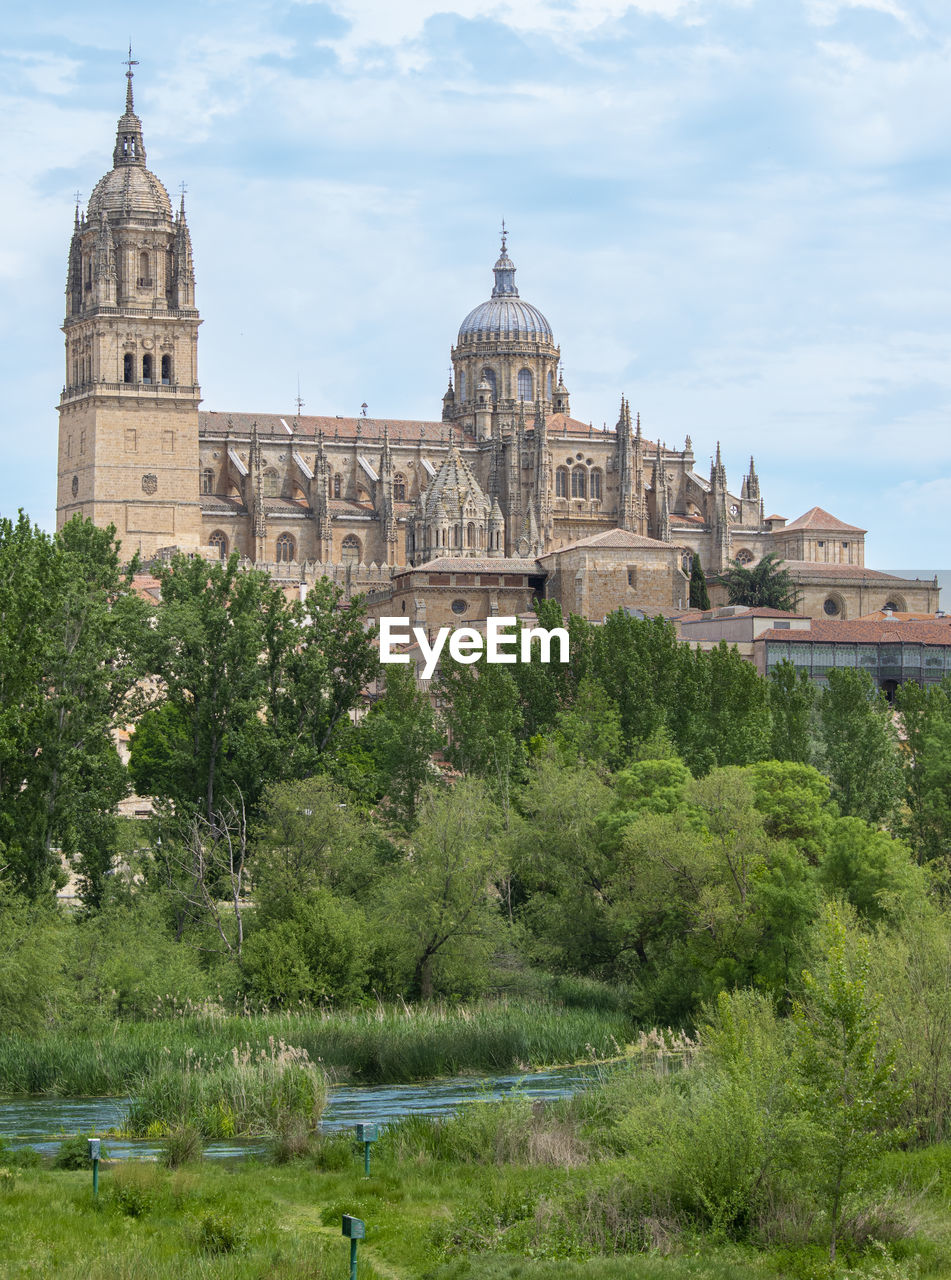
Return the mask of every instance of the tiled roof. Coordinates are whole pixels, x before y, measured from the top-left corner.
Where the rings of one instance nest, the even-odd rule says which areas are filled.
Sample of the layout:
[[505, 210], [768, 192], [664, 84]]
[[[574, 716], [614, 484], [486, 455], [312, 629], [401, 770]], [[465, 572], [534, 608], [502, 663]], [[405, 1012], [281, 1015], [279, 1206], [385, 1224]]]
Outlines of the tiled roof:
[[161, 599], [161, 585], [159, 579], [147, 572], [133, 574], [132, 583], [132, 590], [139, 597], [153, 603]]
[[794, 530], [839, 531], [854, 533], [863, 533], [867, 530], [846, 523], [833, 516], [822, 508], [815, 506], [798, 518], [786, 525], [784, 531]]
[[797, 560], [785, 560], [782, 566], [789, 570], [794, 581], [804, 581], [811, 576], [829, 579], [838, 578], [898, 584], [912, 584], [918, 581], [930, 582], [930, 580], [914, 580], [900, 578], [893, 575], [861, 566]]
[[276, 514], [285, 513], [299, 515], [305, 515], [310, 514], [310, 507], [305, 501], [273, 496], [263, 498], [264, 510], [270, 514]]
[[543, 555], [539, 559], [544, 559], [559, 553], [580, 548], [636, 548], [673, 549], [673, 544], [667, 543], [617, 528], [613, 528], [567, 544]]
[[885, 610], [878, 610], [860, 617], [855, 621], [881, 621], [890, 620], [895, 622], [916, 621], [939, 622], [945, 625], [951, 626], [951, 614], [939, 616], [933, 613], [900, 611], [891, 611], [887, 616]]
[[764, 517], [765, 522], [787, 519], [783, 516], [774, 514]]
[[396, 573], [421, 573], [426, 572], [449, 573], [525, 573], [536, 575], [544, 572], [538, 561], [528, 558], [495, 558], [457, 557], [448, 556], [436, 558], [416, 567], [397, 570]]
[[852, 621], [823, 621], [813, 620], [810, 630], [797, 631], [772, 629], [761, 634], [759, 640], [791, 641], [795, 643], [823, 643], [844, 642], [863, 643], [920, 643], [934, 645], [951, 646], [951, 627], [942, 621], [928, 622], [907, 621], [896, 624], [893, 620], [879, 621], [856, 620]]
[[448, 443], [448, 424], [430, 421], [332, 417], [287, 414], [202, 411], [199, 415], [199, 435], [206, 431], [224, 432], [230, 429], [236, 435], [247, 436], [256, 422], [258, 434], [286, 440], [291, 438], [283, 423], [291, 428], [295, 437], [315, 437], [318, 430], [322, 430], [325, 440], [341, 439], [354, 440], [359, 432], [360, 438], [369, 441], [382, 441], [384, 424], [387, 428], [391, 444], [423, 441]]

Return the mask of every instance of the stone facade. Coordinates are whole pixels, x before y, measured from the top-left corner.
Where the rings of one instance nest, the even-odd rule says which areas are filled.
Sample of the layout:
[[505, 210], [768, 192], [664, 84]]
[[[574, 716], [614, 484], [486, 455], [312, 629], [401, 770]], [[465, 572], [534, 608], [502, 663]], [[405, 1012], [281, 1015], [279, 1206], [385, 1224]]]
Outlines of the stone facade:
[[[96, 185], [85, 213], [76, 212], [67, 273], [66, 380], [60, 404], [58, 524], [78, 513], [117, 528], [125, 549], [150, 557], [171, 547], [223, 556], [235, 552], [281, 581], [306, 584], [327, 575], [350, 591], [385, 589], [394, 571], [444, 557], [535, 561], [567, 608], [596, 617], [619, 605], [670, 609], [686, 603], [685, 573], [693, 555], [714, 575], [736, 556], [750, 564], [772, 549], [802, 565], [800, 580], [819, 598], [827, 579], [809, 580], [809, 566], [854, 570], [864, 567], [864, 532], [813, 510], [796, 523], [765, 515], [753, 459], [738, 491], [731, 491], [718, 444], [708, 474], [698, 469], [690, 435], [679, 449], [647, 438], [623, 397], [614, 429], [600, 430], [572, 415], [551, 325], [538, 309], [520, 298], [504, 232], [491, 295], [464, 318], [451, 352], [453, 372], [438, 421], [398, 421], [291, 414], [199, 411], [195, 274], [183, 201], [174, 214], [165, 187], [147, 168], [141, 123], [134, 112], [130, 66], [125, 112], [119, 120], [112, 169]], [[934, 608], [932, 587], [886, 585], [882, 600], [836, 578], [827, 587], [846, 615], [898, 601], [906, 608]], [[635, 541], [611, 542], [617, 530]]]

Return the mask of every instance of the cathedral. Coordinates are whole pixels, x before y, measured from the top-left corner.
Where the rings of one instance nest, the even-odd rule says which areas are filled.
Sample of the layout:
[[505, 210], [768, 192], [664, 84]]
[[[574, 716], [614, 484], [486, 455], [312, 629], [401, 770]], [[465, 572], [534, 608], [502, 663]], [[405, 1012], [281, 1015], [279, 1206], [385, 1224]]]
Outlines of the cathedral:
[[567, 607], [594, 617], [621, 606], [667, 611], [687, 606], [690, 562], [697, 555], [708, 574], [776, 552], [786, 560], [807, 608], [843, 618], [880, 608], [935, 609], [938, 589], [930, 582], [909, 582], [864, 568], [864, 532], [815, 507], [796, 521], [766, 514], [753, 458], [737, 492], [731, 490], [718, 447], [708, 474], [698, 471], [690, 435], [678, 447], [647, 438], [623, 397], [614, 429], [599, 430], [572, 415], [553, 329], [541, 310], [521, 298], [504, 228], [490, 296], [464, 316], [451, 352], [452, 374], [437, 421], [203, 410], [200, 405], [195, 267], [183, 198], [175, 210], [161, 181], [148, 169], [141, 121], [134, 111], [131, 61], [111, 167], [94, 188], [84, 214], [77, 205], [68, 261], [65, 322], [66, 378], [59, 406], [57, 525], [78, 514], [116, 529], [124, 550], [149, 561], [177, 550], [213, 557], [239, 556], [281, 582], [306, 585], [323, 576], [382, 600], [415, 582], [427, 591], [443, 586], [455, 612], [507, 607], [497, 594], [459, 610], [457, 586], [520, 580], [526, 595], [553, 594]]

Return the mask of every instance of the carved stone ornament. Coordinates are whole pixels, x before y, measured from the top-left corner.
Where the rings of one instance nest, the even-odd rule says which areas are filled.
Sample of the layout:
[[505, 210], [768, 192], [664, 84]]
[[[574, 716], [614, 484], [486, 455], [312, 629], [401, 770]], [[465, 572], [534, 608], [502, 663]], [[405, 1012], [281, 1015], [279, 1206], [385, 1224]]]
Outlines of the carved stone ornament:
[[71, 482], [71, 491], [73, 498], [77, 498], [78, 492], [79, 484], [77, 475], [74, 475]]
[[151, 496], [156, 493], [158, 486], [158, 480], [155, 474], [150, 473], [142, 476], [141, 482], [144, 493]]

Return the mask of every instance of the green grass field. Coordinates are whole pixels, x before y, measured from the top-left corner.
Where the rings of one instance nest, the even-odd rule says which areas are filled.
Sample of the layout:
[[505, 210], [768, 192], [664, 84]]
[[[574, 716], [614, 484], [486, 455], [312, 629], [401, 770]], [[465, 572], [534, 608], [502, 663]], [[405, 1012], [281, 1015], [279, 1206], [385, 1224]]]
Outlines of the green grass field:
[[[509, 1106], [502, 1124], [489, 1105], [471, 1119], [440, 1126], [416, 1119], [389, 1132], [375, 1147], [371, 1178], [363, 1179], [360, 1155], [349, 1138], [330, 1138], [283, 1165], [268, 1162], [204, 1163], [169, 1171], [160, 1164], [118, 1163], [101, 1170], [99, 1199], [94, 1202], [89, 1171], [61, 1172], [46, 1168], [0, 1168], [0, 1276], [67, 1280], [180, 1280], [203, 1277], [346, 1280], [350, 1248], [341, 1235], [341, 1215], [348, 1212], [366, 1220], [368, 1235], [359, 1252], [359, 1280], [716, 1280], [930, 1280], [951, 1275], [951, 1147], [887, 1155], [876, 1177], [903, 1201], [914, 1229], [888, 1248], [844, 1249], [834, 1269], [821, 1245], [764, 1249], [688, 1232], [664, 1237], [663, 1224], [654, 1224], [655, 1239], [631, 1249], [630, 1224], [615, 1220], [608, 1226], [560, 1221], [547, 1207], [561, 1202], [599, 1204], [599, 1194], [625, 1177], [625, 1160], [586, 1156], [577, 1131], [564, 1129], [571, 1107], [554, 1108], [543, 1123], [521, 1123], [534, 1109]], [[543, 1150], [526, 1134], [558, 1139]]]

